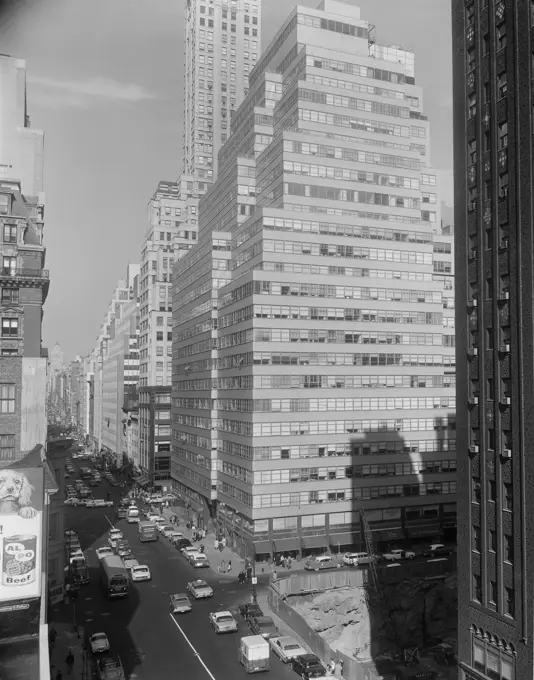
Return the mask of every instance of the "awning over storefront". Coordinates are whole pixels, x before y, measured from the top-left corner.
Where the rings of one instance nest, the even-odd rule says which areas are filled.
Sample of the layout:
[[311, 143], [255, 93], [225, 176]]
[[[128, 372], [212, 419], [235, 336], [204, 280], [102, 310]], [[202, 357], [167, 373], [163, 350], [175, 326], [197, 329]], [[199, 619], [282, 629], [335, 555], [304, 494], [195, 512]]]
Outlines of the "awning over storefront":
[[272, 548], [273, 552], [277, 552], [292, 551], [299, 550], [299, 537], [291, 537], [289, 538], [283, 538], [272, 540]]
[[305, 549], [322, 548], [326, 548], [328, 545], [328, 541], [326, 535], [322, 535], [318, 536], [302, 536], [302, 547]]
[[372, 530], [373, 534], [373, 538], [380, 541], [388, 541], [400, 539], [404, 538], [404, 530], [400, 527], [393, 527], [389, 528], [381, 529], [376, 529]]
[[331, 534], [329, 542], [331, 546], [337, 546], [354, 545], [359, 543], [361, 539], [359, 533], [341, 533], [339, 534]]
[[441, 533], [441, 530], [439, 524], [427, 524], [429, 525], [407, 526], [406, 529], [408, 537], [433, 536]]
[[267, 540], [262, 541], [258, 541], [253, 543], [254, 549], [256, 555], [261, 554], [271, 554], [271, 542]]
[[142, 475], [133, 480], [136, 481], [134, 482], [142, 486], [148, 483], [148, 479], [146, 476]]

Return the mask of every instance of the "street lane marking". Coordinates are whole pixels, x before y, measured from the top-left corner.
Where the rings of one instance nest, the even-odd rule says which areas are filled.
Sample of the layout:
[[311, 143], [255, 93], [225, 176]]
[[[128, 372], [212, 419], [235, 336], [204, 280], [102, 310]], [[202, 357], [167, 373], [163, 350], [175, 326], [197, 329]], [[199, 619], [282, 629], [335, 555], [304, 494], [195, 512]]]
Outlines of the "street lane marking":
[[106, 513], [104, 516], [112, 528], [114, 528], [114, 524], [110, 521]]
[[170, 614], [171, 619], [182, 635], [205, 670], [211, 679], [211, 680], [215, 680], [215, 678], [202, 659], [176, 620], [174, 616]]

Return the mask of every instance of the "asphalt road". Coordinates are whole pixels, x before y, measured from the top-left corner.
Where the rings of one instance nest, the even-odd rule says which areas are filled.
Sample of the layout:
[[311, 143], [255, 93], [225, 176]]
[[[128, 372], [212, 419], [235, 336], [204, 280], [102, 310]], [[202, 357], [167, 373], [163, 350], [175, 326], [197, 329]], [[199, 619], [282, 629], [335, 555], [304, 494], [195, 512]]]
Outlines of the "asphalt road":
[[[77, 623], [90, 635], [96, 632], [106, 632], [111, 646], [111, 653], [120, 655], [128, 679], [145, 680], [166, 680], [172, 676], [198, 680], [235, 680], [248, 675], [237, 660], [237, 651], [240, 637], [250, 634], [248, 627], [237, 614], [237, 605], [250, 599], [250, 591], [236, 583], [223, 581], [209, 569], [196, 570], [163, 538], [153, 543], [142, 543], [136, 538], [137, 525], [114, 519], [114, 508], [90, 509], [82, 508], [67, 508], [67, 524], [77, 531], [91, 571], [91, 584], [81, 587], [75, 607]], [[101, 592], [98, 574], [98, 560], [95, 553], [96, 548], [106, 544], [110, 521], [122, 530], [140, 564], [147, 564], [152, 572], [152, 581], [132, 584], [130, 596], [122, 601], [109, 601]], [[186, 583], [196, 578], [202, 578], [209, 582], [215, 592], [214, 598], [198, 601], [192, 600], [193, 612], [173, 617], [169, 611], [169, 595], [178, 592], [186, 592]], [[216, 635], [208, 620], [209, 613], [220, 608], [235, 610], [240, 629], [237, 634]], [[295, 680], [298, 676], [271, 654], [271, 670], [261, 676], [278, 680]], [[109, 489], [115, 502], [124, 494], [124, 490], [112, 487], [105, 481], [93, 489], [94, 498], [105, 497]], [[75, 467], [79, 469], [79, 462], [75, 461]]]

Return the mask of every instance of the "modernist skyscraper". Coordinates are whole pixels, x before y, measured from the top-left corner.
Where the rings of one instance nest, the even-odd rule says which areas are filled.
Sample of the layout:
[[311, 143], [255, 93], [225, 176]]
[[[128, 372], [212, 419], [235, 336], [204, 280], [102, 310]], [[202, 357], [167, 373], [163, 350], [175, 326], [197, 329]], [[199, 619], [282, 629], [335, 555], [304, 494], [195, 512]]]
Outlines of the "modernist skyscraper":
[[444, 308], [452, 308], [450, 234], [442, 235], [438, 179], [429, 165], [429, 124], [423, 112], [423, 92], [416, 84], [414, 54], [399, 48], [376, 45], [371, 27], [354, 4], [327, 0], [317, 9], [296, 7], [250, 73], [250, 93], [232, 119], [231, 137], [219, 153], [219, 178], [200, 204], [199, 245], [175, 267], [173, 282], [173, 475], [200, 521], [215, 520], [242, 553], [271, 554], [363, 545], [360, 510], [364, 507], [378, 551], [396, 542], [454, 538], [456, 488], [454, 327]]
[[534, 676], [533, 622], [534, 500], [534, 455], [529, 450], [534, 438], [534, 365], [533, 332], [534, 289], [533, 212], [533, 153], [534, 3], [528, 0], [453, 0], [455, 184], [458, 399], [458, 492], [459, 654], [462, 678], [469, 679], [531, 680]]

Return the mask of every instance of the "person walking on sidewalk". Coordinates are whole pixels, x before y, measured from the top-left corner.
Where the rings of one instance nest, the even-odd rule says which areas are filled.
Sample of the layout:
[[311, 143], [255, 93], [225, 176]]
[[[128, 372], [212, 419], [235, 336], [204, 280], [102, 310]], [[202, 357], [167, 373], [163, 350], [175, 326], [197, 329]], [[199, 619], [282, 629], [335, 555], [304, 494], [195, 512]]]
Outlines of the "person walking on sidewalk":
[[230, 559], [228, 562], [227, 569], [227, 573], [230, 573], [232, 569], [232, 563]]
[[65, 661], [67, 665], [68, 670], [68, 674], [71, 676], [75, 658], [71, 648], [70, 650], [70, 647], [66, 658]]

